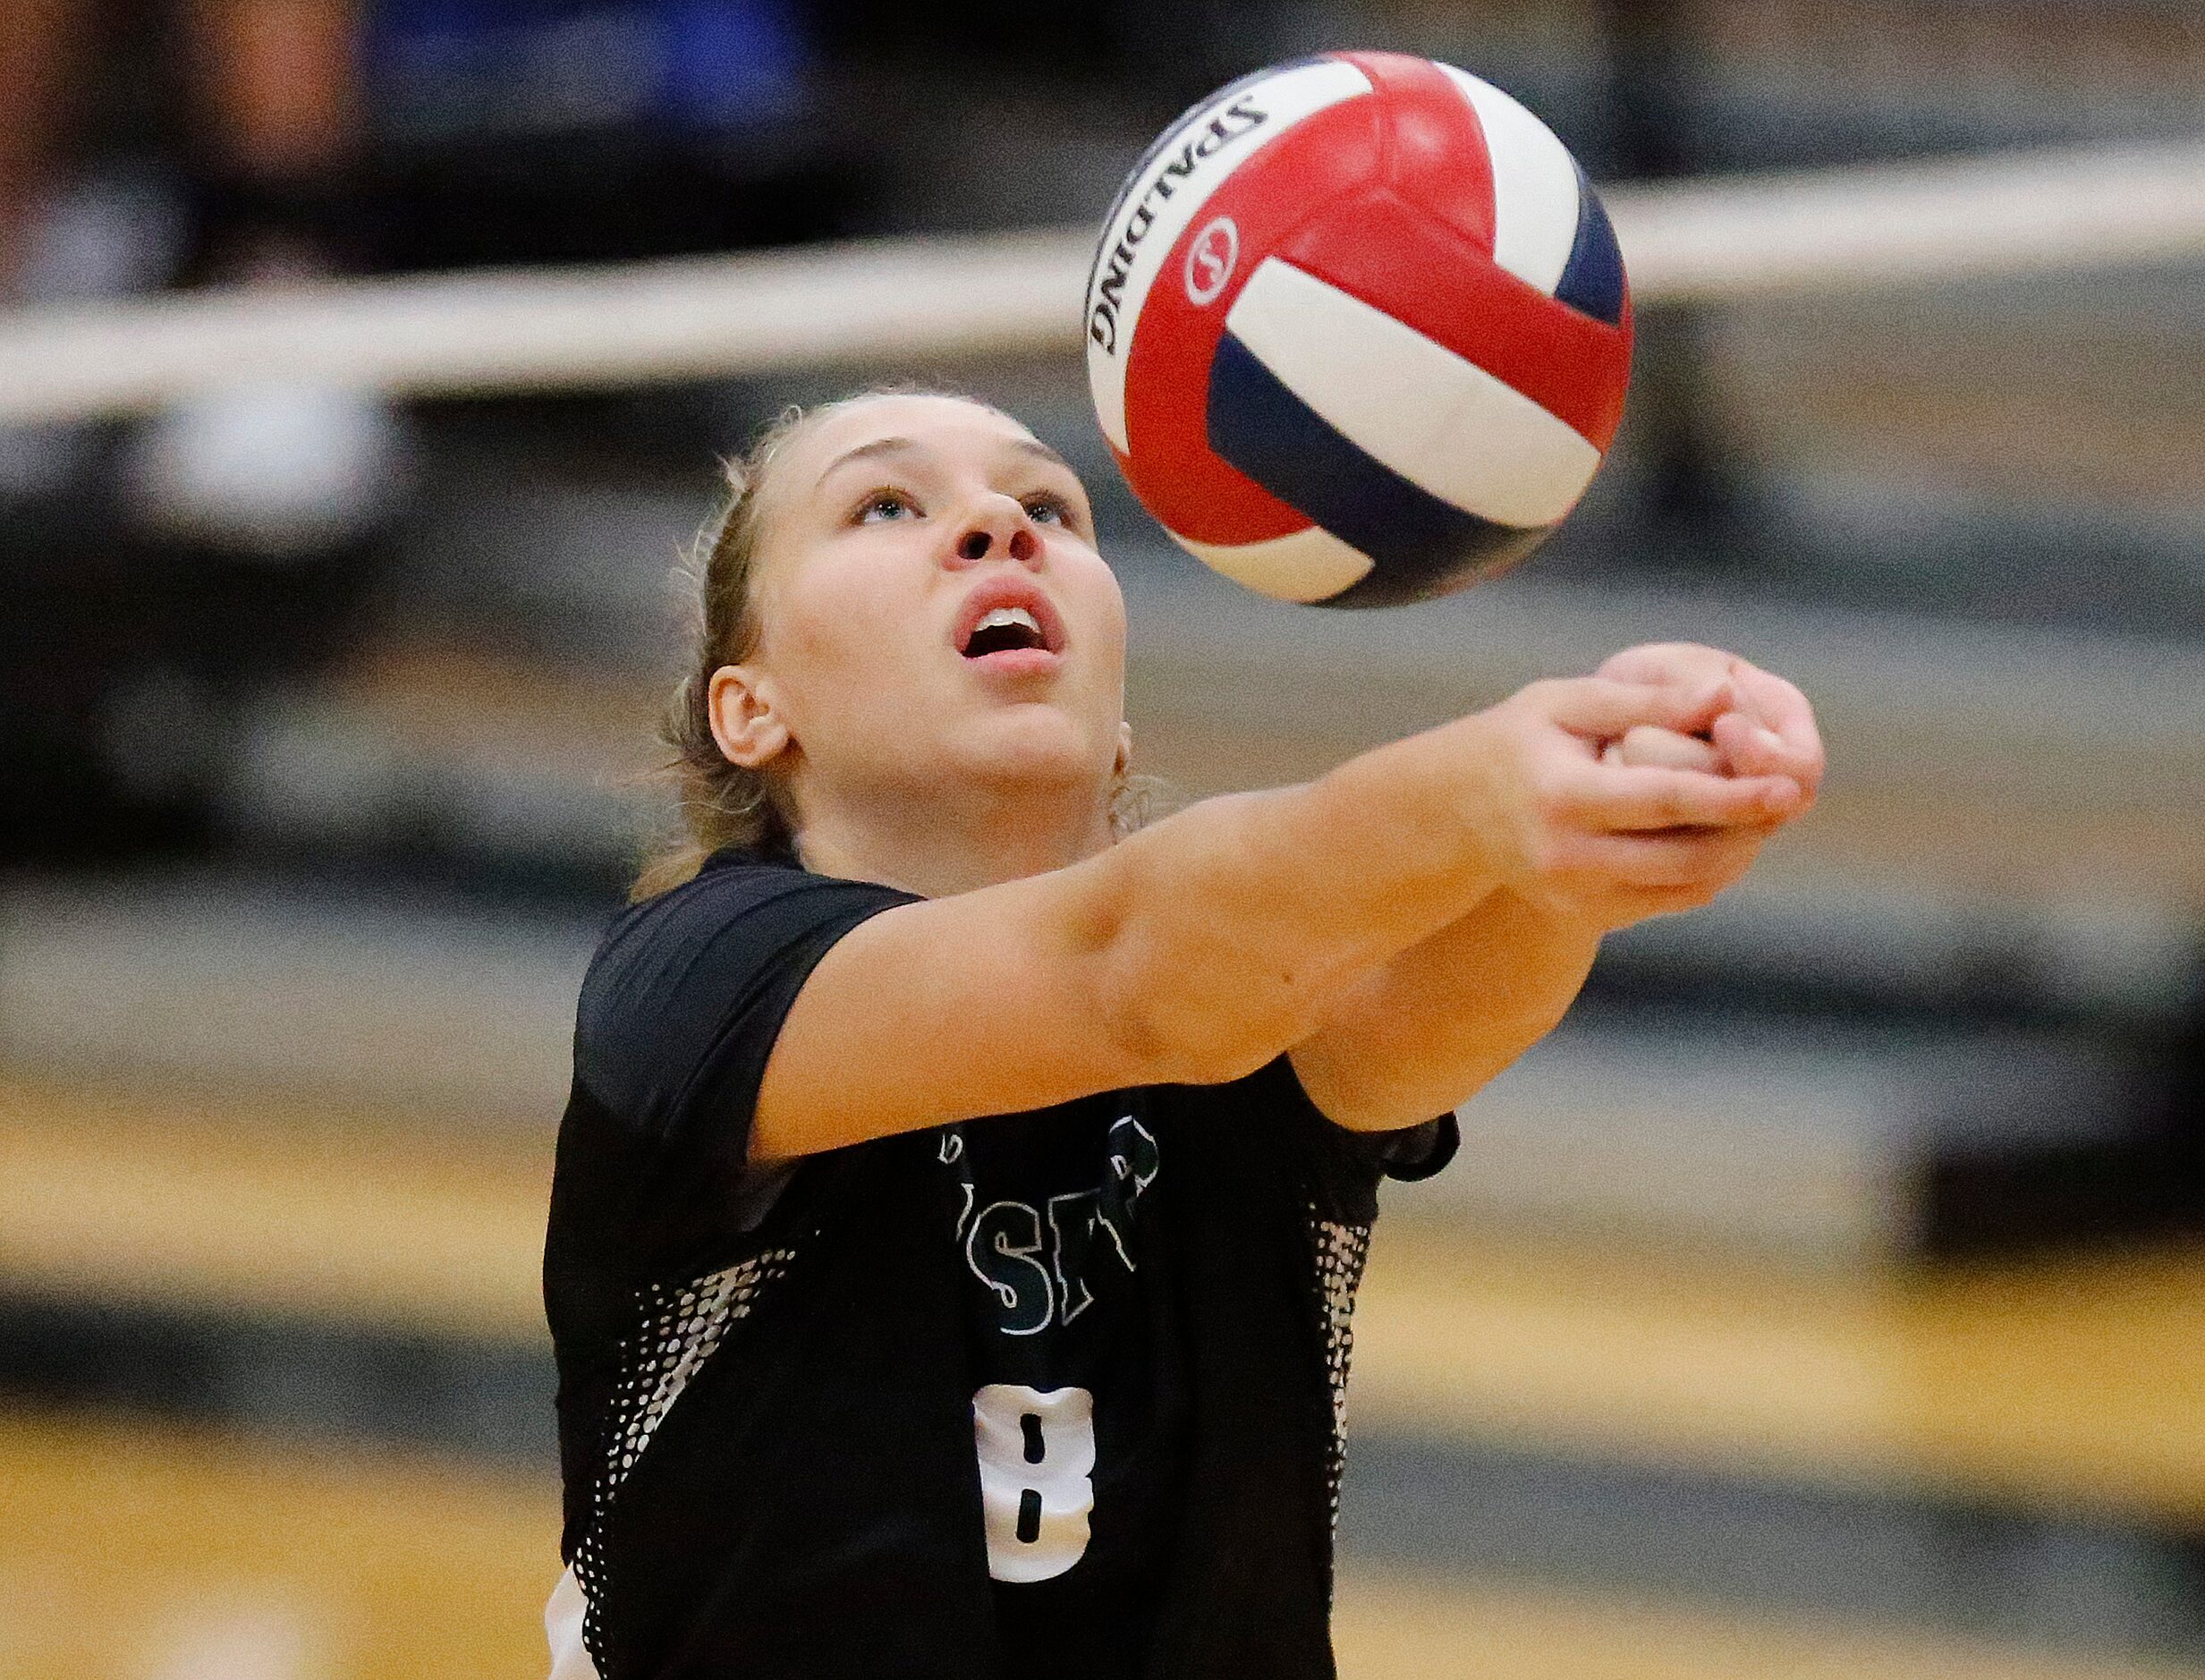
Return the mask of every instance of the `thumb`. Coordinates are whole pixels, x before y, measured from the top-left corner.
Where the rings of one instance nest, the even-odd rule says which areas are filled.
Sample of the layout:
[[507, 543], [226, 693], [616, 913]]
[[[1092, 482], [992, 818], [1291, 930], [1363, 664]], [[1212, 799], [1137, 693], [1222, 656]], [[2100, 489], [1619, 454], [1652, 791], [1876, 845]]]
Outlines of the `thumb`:
[[1553, 722], [1573, 733], [1603, 740], [1619, 738], [1634, 727], [1649, 725], [1686, 735], [1699, 734], [1711, 726], [1715, 719], [1735, 706], [1733, 681], [1726, 675], [1692, 683], [1626, 682], [1594, 676], [1559, 683], [1548, 714]]

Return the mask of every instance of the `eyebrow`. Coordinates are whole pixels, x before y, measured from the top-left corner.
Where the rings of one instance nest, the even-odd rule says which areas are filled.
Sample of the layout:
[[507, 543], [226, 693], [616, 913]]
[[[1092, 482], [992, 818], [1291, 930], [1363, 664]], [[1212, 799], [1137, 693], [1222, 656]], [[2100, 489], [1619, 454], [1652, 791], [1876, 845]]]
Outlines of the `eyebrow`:
[[[878, 456], [912, 451], [920, 445], [909, 437], [891, 436], [853, 447], [835, 459], [819, 475], [820, 483], [842, 467], [852, 462]], [[1056, 465], [1068, 471], [1073, 471], [1057, 452], [1036, 439], [1028, 437], [1006, 440], [1014, 449]]]

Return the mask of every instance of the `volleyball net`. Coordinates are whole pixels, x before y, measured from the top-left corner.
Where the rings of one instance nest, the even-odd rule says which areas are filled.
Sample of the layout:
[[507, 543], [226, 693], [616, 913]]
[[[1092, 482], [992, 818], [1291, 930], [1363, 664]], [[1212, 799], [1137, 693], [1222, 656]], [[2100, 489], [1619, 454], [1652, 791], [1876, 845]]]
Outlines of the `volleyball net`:
[[[278, 292], [209, 293], [18, 310], [0, 316], [0, 423], [37, 424], [143, 413], [209, 389], [266, 383], [334, 385], [416, 398], [584, 391], [823, 367], [946, 361], [1073, 350], [1091, 227], [1005, 233], [866, 240], [752, 254], [314, 284]], [[1717, 302], [2095, 268], [2205, 256], [2205, 137], [2155, 143], [1998, 155], [1603, 189], [1641, 305]]]

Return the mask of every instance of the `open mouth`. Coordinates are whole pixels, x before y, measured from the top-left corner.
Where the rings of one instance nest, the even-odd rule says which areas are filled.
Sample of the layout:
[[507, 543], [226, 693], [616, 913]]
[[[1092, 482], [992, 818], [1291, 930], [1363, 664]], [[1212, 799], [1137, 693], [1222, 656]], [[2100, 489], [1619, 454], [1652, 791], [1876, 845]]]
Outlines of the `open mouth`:
[[966, 598], [953, 628], [952, 645], [968, 661], [985, 663], [990, 670], [1035, 672], [1053, 668], [1066, 642], [1063, 623], [1048, 597], [1028, 577], [1005, 573], [980, 583]]
[[980, 658], [995, 653], [1048, 649], [1047, 639], [1037, 616], [1022, 607], [1001, 607], [987, 612], [972, 628], [960, 651], [968, 658]]

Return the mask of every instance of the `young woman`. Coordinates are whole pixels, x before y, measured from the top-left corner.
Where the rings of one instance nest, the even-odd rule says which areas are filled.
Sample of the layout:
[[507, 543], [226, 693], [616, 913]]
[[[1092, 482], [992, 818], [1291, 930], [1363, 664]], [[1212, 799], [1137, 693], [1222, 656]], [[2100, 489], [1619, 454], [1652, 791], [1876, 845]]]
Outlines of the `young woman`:
[[1706, 901], [1811, 800], [1822, 767], [1811, 710], [1791, 685], [1712, 649], [1634, 649], [1590, 678], [1535, 683], [1496, 708], [1361, 756], [1310, 785], [1207, 801], [1131, 834], [1113, 817], [1127, 769], [1124, 607], [1075, 474], [1013, 419], [952, 396], [871, 394], [783, 421], [739, 468], [702, 576], [699, 646], [671, 717], [694, 844], [647, 873], [585, 979], [552, 1201], [545, 1286], [558, 1357], [569, 1571], [550, 1612], [560, 1675], [853, 1678], [1329, 1676], [1328, 1614], [1350, 1315], [1381, 1180], [1435, 1173], [1456, 1148], [1453, 1109], [1556, 1024], [1607, 929]]

